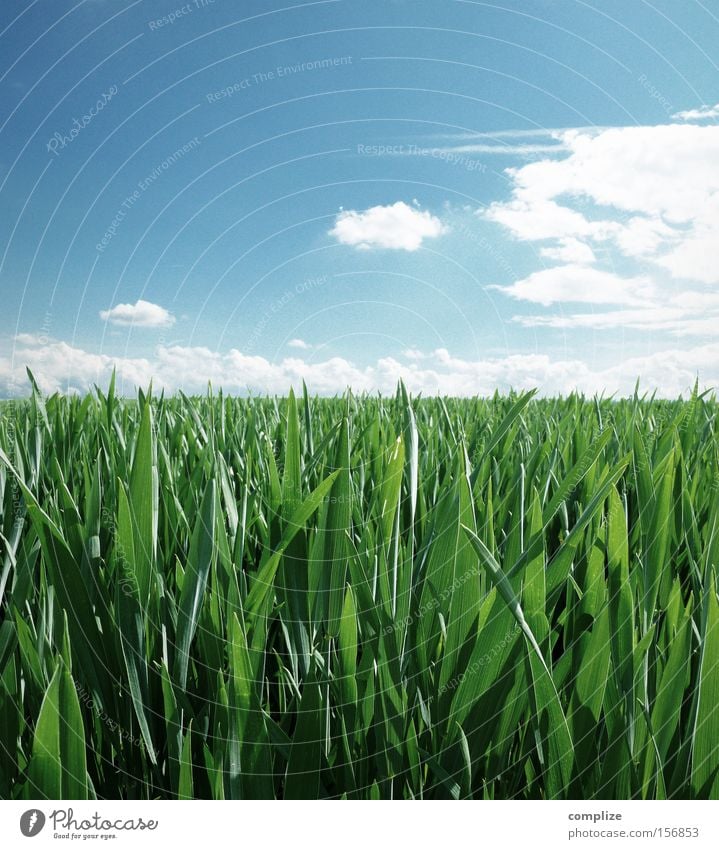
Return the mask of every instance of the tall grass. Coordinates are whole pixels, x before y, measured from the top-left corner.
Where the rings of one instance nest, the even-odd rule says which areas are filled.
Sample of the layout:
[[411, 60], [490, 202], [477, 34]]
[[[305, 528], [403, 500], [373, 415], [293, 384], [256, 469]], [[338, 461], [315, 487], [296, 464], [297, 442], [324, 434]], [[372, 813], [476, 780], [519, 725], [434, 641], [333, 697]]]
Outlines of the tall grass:
[[531, 393], [483, 399], [409, 399], [402, 385], [394, 398], [235, 399], [216, 396], [118, 399], [112, 384], [107, 394], [43, 399], [35, 386], [29, 399], [0, 405], [0, 568], [0, 796], [7, 798], [618, 798], [719, 798], [719, 478], [716, 401], [695, 393], [688, 401], [537, 399]]

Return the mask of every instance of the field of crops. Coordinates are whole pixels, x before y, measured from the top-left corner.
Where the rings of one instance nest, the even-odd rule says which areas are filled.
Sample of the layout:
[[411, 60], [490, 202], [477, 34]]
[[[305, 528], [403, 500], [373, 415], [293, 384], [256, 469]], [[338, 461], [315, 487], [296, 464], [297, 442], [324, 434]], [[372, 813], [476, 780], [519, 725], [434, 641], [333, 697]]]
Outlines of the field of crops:
[[84, 398], [40, 397], [0, 404], [0, 759], [0, 798], [616, 798], [719, 798], [719, 478], [716, 399], [694, 395], [687, 401], [538, 399], [532, 393], [483, 399], [410, 399], [400, 385], [396, 397], [240, 399], [221, 396], [119, 399], [112, 387]]

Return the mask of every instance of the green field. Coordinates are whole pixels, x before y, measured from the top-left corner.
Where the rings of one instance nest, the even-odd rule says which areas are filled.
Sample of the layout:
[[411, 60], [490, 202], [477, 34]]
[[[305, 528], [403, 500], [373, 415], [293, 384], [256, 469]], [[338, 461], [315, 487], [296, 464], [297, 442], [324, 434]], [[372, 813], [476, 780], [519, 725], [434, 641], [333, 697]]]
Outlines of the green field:
[[689, 400], [536, 398], [531, 393], [482, 399], [409, 399], [401, 385], [395, 397], [294, 398], [160, 397], [117, 398], [113, 388], [84, 397], [33, 397], [0, 403], [1, 578], [0, 583], [0, 798], [151, 798], [719, 798], [719, 479], [716, 399], [695, 394]]

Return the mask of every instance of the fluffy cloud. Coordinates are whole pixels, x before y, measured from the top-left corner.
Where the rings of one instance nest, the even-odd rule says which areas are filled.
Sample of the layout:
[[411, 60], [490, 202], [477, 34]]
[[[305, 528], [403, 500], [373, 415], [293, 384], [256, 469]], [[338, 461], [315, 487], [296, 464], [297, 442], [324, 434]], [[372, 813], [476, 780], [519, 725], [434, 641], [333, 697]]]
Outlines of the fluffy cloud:
[[[496, 202], [477, 214], [504, 227], [515, 238], [538, 246], [540, 257], [559, 265], [538, 270], [506, 287], [494, 287], [514, 299], [553, 308], [552, 314], [520, 315], [513, 319], [523, 327], [606, 330], [621, 328], [670, 336], [715, 338], [719, 319], [719, 305], [715, 299], [719, 291], [719, 126], [677, 123], [652, 127], [619, 127], [560, 131], [559, 136], [566, 152], [563, 156], [541, 159], [507, 171], [513, 190], [507, 201]], [[690, 121], [719, 116], [719, 107], [677, 113], [675, 118]], [[612, 309], [575, 311], [575, 304], [603, 305]], [[693, 289], [698, 283], [707, 287], [708, 301]]]
[[664, 217], [673, 222], [687, 222], [694, 219], [698, 207], [703, 207], [719, 188], [719, 175], [715, 166], [719, 145], [719, 127], [669, 124], [660, 126], [618, 127], [597, 131], [569, 130], [564, 132], [563, 139], [570, 152], [565, 158], [539, 161], [511, 171], [518, 196], [531, 202], [567, 197], [584, 198], [600, 205], [624, 211]]
[[505, 202], [495, 202], [481, 215], [508, 228], [515, 237], [531, 241], [555, 241], [548, 249], [560, 251], [568, 238], [615, 246], [620, 254], [655, 264], [678, 279], [719, 284], [719, 168], [719, 125], [671, 124], [652, 127], [619, 127], [596, 130], [566, 130], [560, 136], [568, 152], [563, 158], [544, 159], [506, 171], [513, 184], [512, 197]]
[[675, 119], [686, 121], [693, 121], [711, 119], [719, 117], [719, 104], [712, 106], [705, 105], [697, 109], [682, 111], [675, 113], [672, 117]]
[[287, 342], [288, 347], [303, 350], [309, 350], [313, 347], [309, 343], [299, 338], [294, 338]]
[[[674, 250], [657, 259], [658, 264], [666, 269], [675, 277], [688, 276], [699, 282], [707, 284], [715, 284], [719, 282], [719, 217], [703, 222], [697, 222], [691, 234], [682, 239]], [[719, 207], [715, 212], [719, 216]]]
[[669, 246], [681, 239], [681, 233], [668, 225], [660, 217], [644, 216], [632, 216], [614, 229], [612, 234], [621, 252], [628, 257], [638, 258], [647, 257], [651, 258], [655, 257], [662, 246]]
[[540, 254], [543, 257], [555, 261], [571, 264], [590, 264], [594, 262], [596, 258], [593, 250], [589, 245], [575, 238], [566, 238], [560, 240], [558, 246], [554, 247], [549, 247], [541, 249]]
[[591, 394], [602, 392], [632, 393], [637, 376], [646, 390], [658, 389], [660, 395], [674, 397], [690, 389], [698, 372], [703, 387], [719, 383], [719, 344], [702, 345], [686, 350], [667, 349], [645, 357], [621, 359], [613, 366], [593, 369], [580, 359], [554, 359], [546, 354], [533, 353], [469, 360], [452, 356], [445, 348], [425, 353], [412, 349], [400, 359], [385, 357], [364, 368], [340, 356], [312, 363], [291, 356], [275, 363], [259, 356], [249, 356], [235, 349], [222, 353], [202, 347], [159, 346], [152, 359], [119, 357], [91, 353], [65, 343], [24, 334], [15, 339], [12, 357], [0, 358], [0, 394], [7, 396], [27, 395], [26, 364], [31, 368], [44, 392], [85, 392], [95, 384], [106, 386], [113, 368], [117, 369], [119, 390], [129, 394], [153, 380], [156, 387], [171, 392], [181, 388], [188, 392], [205, 392], [207, 380], [231, 393], [256, 392], [285, 395], [291, 385], [299, 390], [303, 378], [312, 392], [330, 395], [344, 391], [350, 385], [355, 392], [393, 393], [401, 376], [412, 393], [466, 396], [491, 394], [494, 390], [537, 388], [545, 395], [570, 392], [575, 389]]
[[493, 287], [514, 298], [540, 304], [546, 306], [557, 303], [581, 303], [643, 305], [646, 299], [654, 294], [654, 287], [650, 279], [646, 277], [623, 278], [609, 272], [576, 264], [570, 264], [535, 272], [509, 286], [503, 287]]
[[117, 368], [118, 379], [130, 386], [146, 386], [152, 377], [155, 365], [145, 358], [111, 357], [104, 354], [94, 354], [57, 340], [51, 340], [31, 334], [21, 334], [16, 337], [9, 356], [0, 358], [0, 397], [11, 397], [26, 394], [28, 383], [24, 367], [29, 367], [35, 376], [42, 391], [46, 393], [61, 392], [84, 392], [96, 383], [100, 385], [106, 384], [112, 372], [113, 366]]
[[[591, 222], [582, 213], [547, 198], [524, 196], [519, 192], [515, 192], [515, 196], [511, 201], [493, 203], [483, 215], [489, 220], [501, 224], [512, 232], [519, 239], [531, 241], [555, 239], [563, 240], [572, 237], [603, 239], [608, 237], [615, 227], [611, 222]], [[519, 173], [510, 168], [510, 173], [515, 175]]]
[[425, 211], [399, 201], [393, 204], [385, 206], [378, 205], [361, 212], [354, 210], [344, 210], [337, 216], [334, 227], [328, 232], [341, 243], [363, 249], [378, 248], [413, 251], [421, 247], [423, 240], [436, 237], [442, 234], [445, 229], [440, 219]]
[[118, 304], [110, 309], [101, 311], [100, 318], [113, 324], [122, 326], [145, 327], [168, 327], [174, 324], [175, 318], [168, 310], [156, 304], [140, 299], [134, 304]]

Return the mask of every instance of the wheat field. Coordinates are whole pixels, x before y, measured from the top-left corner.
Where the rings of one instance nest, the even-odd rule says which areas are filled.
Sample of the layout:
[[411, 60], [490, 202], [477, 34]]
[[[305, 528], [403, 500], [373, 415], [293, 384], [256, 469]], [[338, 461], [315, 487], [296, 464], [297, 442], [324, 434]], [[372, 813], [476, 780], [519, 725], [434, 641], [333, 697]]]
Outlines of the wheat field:
[[618, 799], [719, 798], [719, 478], [716, 399], [696, 392], [687, 400], [538, 398], [532, 392], [473, 399], [410, 398], [401, 384], [394, 397], [259, 398], [160, 396], [150, 391], [130, 400], [118, 397], [113, 380], [108, 390], [75, 397], [33, 395], [0, 404], [0, 619], [0, 795], [4, 798], [125, 798]]

